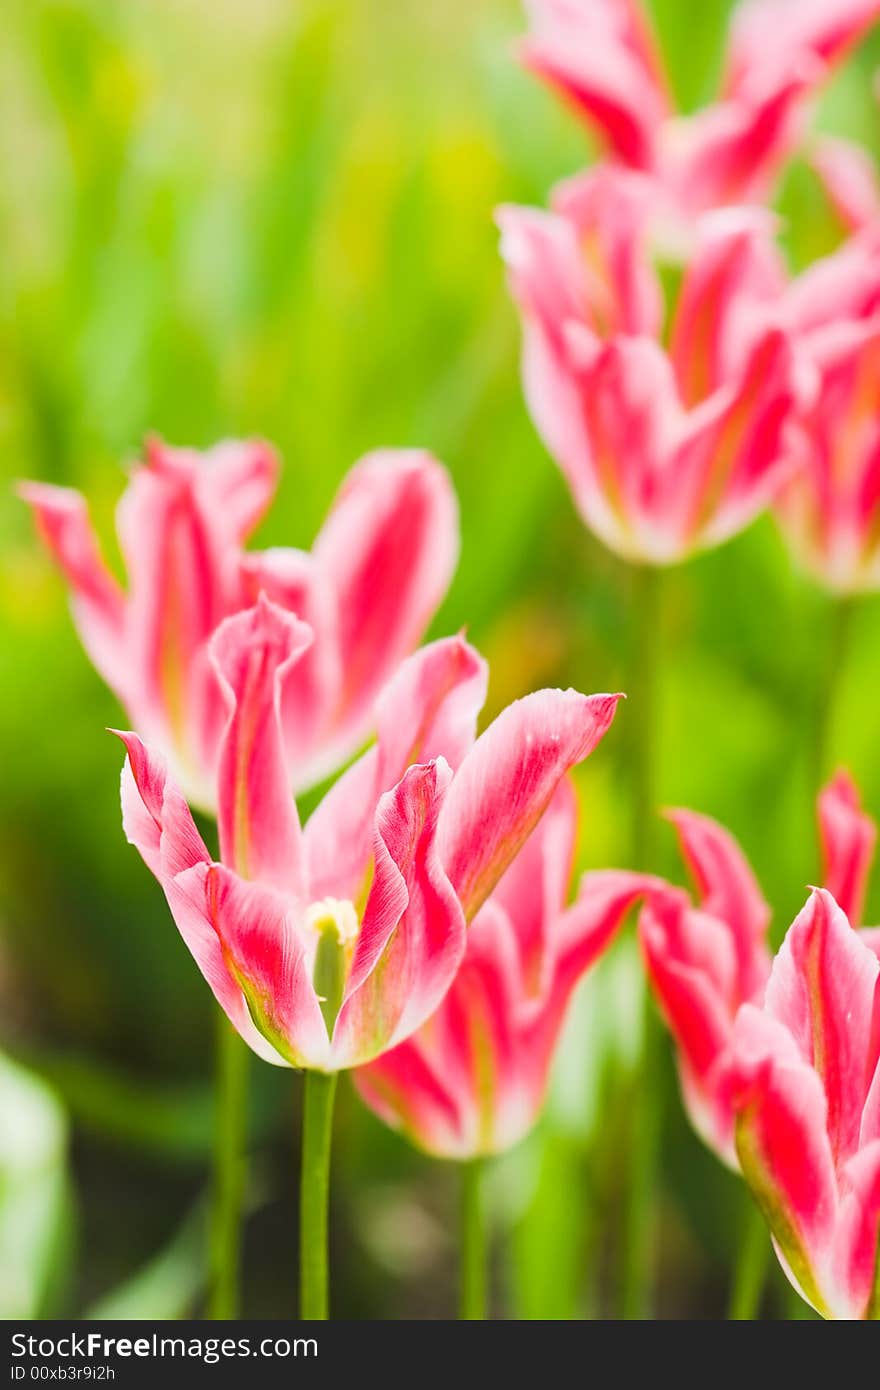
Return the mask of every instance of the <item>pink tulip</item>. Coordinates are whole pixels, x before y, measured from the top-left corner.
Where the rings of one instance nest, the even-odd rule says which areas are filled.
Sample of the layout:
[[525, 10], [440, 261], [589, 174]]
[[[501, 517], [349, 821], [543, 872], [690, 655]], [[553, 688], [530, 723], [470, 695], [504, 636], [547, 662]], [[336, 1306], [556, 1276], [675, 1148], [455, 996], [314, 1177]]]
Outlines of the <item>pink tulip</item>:
[[793, 452], [797, 465], [777, 501], [777, 512], [784, 534], [802, 565], [828, 589], [841, 595], [880, 588], [880, 415], [876, 406], [880, 395], [880, 223], [878, 219], [834, 254], [814, 264], [793, 283], [786, 297], [785, 315], [801, 354], [815, 373], [816, 390], [806, 407]]
[[527, 403], [542, 438], [564, 473], [583, 519], [605, 544], [632, 561], [666, 565], [735, 534], [772, 500], [788, 471], [791, 430], [805, 385], [785, 335], [774, 325], [785, 280], [775, 254], [770, 215], [755, 209], [726, 210], [700, 219], [695, 249], [686, 267], [667, 345], [661, 335], [665, 315], [659, 278], [647, 251], [654, 200], [644, 178], [604, 167], [557, 189], [553, 213], [510, 207], [501, 209], [502, 247], [512, 291], [524, 321], [523, 374]]
[[84, 499], [76, 491], [33, 482], [22, 487], [44, 539], [70, 585], [74, 619], [86, 651], [145, 738], [163, 751], [181, 784], [198, 804], [212, 809], [218, 753], [226, 717], [224, 692], [208, 650], [211, 637], [221, 620], [251, 605], [262, 592], [309, 623], [315, 638], [284, 686], [282, 717], [290, 767], [297, 790], [313, 784], [347, 759], [370, 731], [375, 698], [402, 658], [414, 647], [447, 588], [458, 553], [457, 507], [446, 472], [429, 455], [414, 451], [380, 451], [365, 458], [349, 473], [310, 552], [284, 548], [248, 553], [241, 546], [267, 509], [276, 485], [277, 463], [272, 451], [262, 443], [225, 443], [205, 452], [173, 448], [154, 440], [148, 444], [145, 463], [135, 468], [118, 510], [118, 533], [130, 585], [125, 593], [103, 562]]
[[[761, 1004], [772, 965], [766, 938], [771, 914], [741, 848], [726, 830], [709, 818], [687, 811], [674, 811], [670, 817], [678, 833], [684, 857], [697, 887], [696, 905], [681, 890], [669, 887], [662, 893], [652, 893], [640, 916], [639, 933], [646, 966], [657, 1001], [677, 1044], [683, 1098], [694, 1128], [723, 1161], [736, 1168], [734, 1119], [728, 1082], [734, 1025], [742, 1005]], [[876, 834], [874, 823], [862, 810], [855, 785], [846, 773], [840, 771], [818, 796], [818, 810], [824, 881], [850, 915], [853, 927], [859, 926]], [[866, 946], [880, 945], [880, 933], [868, 929], [859, 933]]]
[[164, 889], [173, 917], [198, 966], [236, 1029], [259, 1055], [274, 1063], [331, 1072], [364, 1063], [404, 1040], [436, 1009], [455, 975], [465, 949], [465, 924], [478, 910], [540, 819], [568, 768], [591, 752], [612, 721], [617, 697], [541, 691], [508, 707], [474, 743], [475, 717], [485, 696], [486, 671], [480, 657], [459, 638], [435, 643], [405, 661], [378, 700], [378, 741], [335, 783], [302, 830], [292, 795], [283, 732], [284, 690], [310, 645], [310, 629], [262, 595], [257, 605], [223, 621], [208, 646], [228, 712], [216, 762], [220, 859], [213, 860], [162, 760], [134, 734], [122, 734], [128, 752], [122, 787], [124, 830]]
[[469, 927], [465, 957], [439, 1009], [413, 1037], [353, 1074], [361, 1097], [381, 1118], [431, 1154], [462, 1160], [505, 1150], [521, 1139], [534, 1123], [544, 1099], [552, 1057], [573, 987], [607, 947], [634, 900], [657, 883], [639, 874], [612, 871], [585, 874], [574, 904], [566, 906], [575, 840], [576, 802], [568, 782], [562, 784], [548, 813]]
[[613, 160], [651, 176], [677, 220], [719, 205], [760, 201], [767, 195], [778, 172], [798, 144], [807, 113], [808, 99], [880, 14], [880, 0], [745, 0], [734, 12], [721, 94], [716, 102], [688, 117], [676, 113], [648, 23], [637, 0], [526, 0], [531, 29], [519, 48], [524, 65], [554, 89], [592, 129], [599, 131]]
[[875, 443], [870, 404], [880, 317], [880, 222], [852, 237], [833, 254], [816, 261], [791, 283], [785, 295], [782, 316], [804, 362], [810, 363], [815, 387], [794, 437], [792, 474], [777, 500], [777, 513], [787, 538], [802, 564], [828, 587], [844, 593], [873, 584], [874, 466]]
[[824, 1317], [853, 1319], [880, 1317], [880, 962], [827, 890], [815, 890], [791, 927], [773, 965], [762, 1006], [744, 1005], [733, 1030], [728, 1086], [735, 1115], [735, 1143], [741, 1169], [769, 1225], [782, 1266], [796, 1290]]
[[[877, 837], [877, 825], [862, 809], [858, 789], [850, 776], [841, 769], [819, 793], [817, 802], [823, 885], [829, 891], [855, 928], [861, 928], [868, 881], [874, 857]], [[862, 932], [863, 939], [874, 939], [874, 928]]]

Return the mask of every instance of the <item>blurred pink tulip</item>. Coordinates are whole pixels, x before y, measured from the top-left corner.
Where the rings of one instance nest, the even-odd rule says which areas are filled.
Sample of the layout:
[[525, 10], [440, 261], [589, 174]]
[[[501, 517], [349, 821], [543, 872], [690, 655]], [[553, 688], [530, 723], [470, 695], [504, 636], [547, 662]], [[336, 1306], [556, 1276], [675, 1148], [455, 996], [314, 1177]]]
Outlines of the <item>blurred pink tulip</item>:
[[651, 176], [673, 216], [683, 223], [693, 213], [728, 204], [760, 201], [770, 193], [774, 179], [800, 140], [810, 97], [880, 14], [880, 0], [744, 0], [733, 13], [721, 93], [715, 103], [685, 117], [676, 113], [650, 27], [637, 0], [525, 0], [531, 28], [519, 47], [523, 63], [566, 100], [591, 129], [599, 131], [613, 160]]
[[880, 588], [880, 305], [880, 217], [831, 255], [817, 262], [793, 282], [786, 297], [785, 318], [800, 353], [815, 373], [816, 389], [804, 412], [803, 428], [797, 433], [794, 451], [796, 466], [777, 500], [777, 513], [786, 538], [801, 564], [829, 590], [842, 595]]
[[678, 297], [668, 341], [663, 339], [664, 295], [648, 249], [654, 204], [651, 188], [640, 175], [604, 167], [564, 184], [555, 194], [553, 213], [517, 207], [501, 208], [502, 249], [513, 295], [523, 319], [523, 386], [535, 425], [563, 472], [584, 521], [604, 543], [629, 560], [659, 565], [677, 562], [698, 549], [720, 543], [749, 523], [776, 495], [789, 469], [791, 431], [807, 382], [794, 357], [786, 334], [776, 326], [785, 279], [775, 252], [772, 217], [761, 209], [729, 209], [701, 217]]
[[476, 916], [468, 931], [465, 957], [443, 1002], [426, 1024], [407, 1041], [354, 1073], [355, 1084], [364, 1101], [384, 1120], [430, 1154], [461, 1160], [503, 1151], [521, 1139], [533, 1125], [543, 1102], [551, 1062], [572, 989], [605, 949], [636, 898], [660, 883], [638, 874], [612, 871], [585, 874], [573, 905], [566, 906], [575, 840], [576, 803], [569, 783], [564, 782], [542, 822]]
[[[772, 964], [766, 939], [771, 913], [740, 847], [727, 831], [710, 818], [687, 811], [674, 811], [670, 817], [678, 833], [684, 857], [698, 889], [696, 906], [683, 891], [669, 887], [662, 893], [652, 893], [640, 915], [639, 932], [646, 966], [657, 1001], [677, 1044], [683, 1098], [694, 1128], [723, 1161], [736, 1168], [733, 1114], [728, 1080], [734, 1024], [742, 1004], [761, 1004]], [[818, 812], [824, 879], [855, 927], [860, 926], [866, 884], [876, 837], [874, 822], [862, 811], [857, 790], [849, 775], [840, 771], [818, 796]], [[880, 950], [880, 933], [873, 929], [858, 933], [867, 948]]]
[[70, 585], [74, 618], [81, 640], [97, 669], [119, 697], [136, 728], [169, 759], [175, 775], [196, 804], [212, 809], [218, 751], [226, 716], [224, 694], [208, 649], [211, 635], [224, 618], [251, 605], [262, 592], [310, 624], [314, 638], [283, 687], [282, 720], [293, 786], [301, 791], [344, 763], [371, 730], [374, 699], [403, 657], [413, 649], [447, 589], [458, 554], [458, 524], [455, 498], [446, 471], [425, 452], [385, 450], [367, 456], [349, 473], [310, 552], [286, 548], [247, 553], [241, 546], [268, 507], [276, 485], [277, 465], [273, 452], [262, 443], [224, 443], [202, 454], [152, 440], [144, 464], [136, 466], [118, 510], [118, 534], [130, 586], [125, 593], [103, 562], [82, 495], [72, 490], [34, 482], [21, 486], [44, 539]]
[[122, 734], [128, 753], [122, 784], [124, 830], [162, 886], [179, 930], [219, 1003], [237, 1030], [259, 1055], [274, 1063], [332, 1072], [368, 1061], [407, 1038], [437, 1008], [463, 958], [466, 927], [536, 826], [568, 769], [594, 749], [612, 721], [617, 697], [545, 690], [510, 705], [474, 743], [476, 717], [485, 695], [486, 667], [474, 650], [457, 637], [427, 646], [402, 664], [378, 701], [378, 740], [332, 787], [302, 830], [290, 788], [282, 721], [285, 687], [310, 645], [310, 628], [262, 595], [257, 605], [223, 621], [209, 645], [228, 716], [219, 743], [217, 790], [220, 860], [213, 861], [163, 761], [134, 734]]
[[880, 962], [827, 889], [815, 890], [789, 931], [773, 965], [762, 1006], [744, 1005], [733, 1029], [728, 1086], [735, 1117], [735, 1146], [742, 1172], [768, 1222], [781, 1263], [793, 1286], [825, 1318], [880, 1319]]

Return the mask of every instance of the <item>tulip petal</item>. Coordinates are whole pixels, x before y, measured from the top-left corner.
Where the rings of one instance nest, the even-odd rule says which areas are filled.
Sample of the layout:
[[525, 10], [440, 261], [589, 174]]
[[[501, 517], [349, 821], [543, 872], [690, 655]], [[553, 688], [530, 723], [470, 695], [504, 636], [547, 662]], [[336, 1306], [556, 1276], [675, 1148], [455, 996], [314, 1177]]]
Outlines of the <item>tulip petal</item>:
[[843, 1172], [847, 1191], [842, 1201], [834, 1254], [834, 1284], [840, 1295], [841, 1316], [875, 1320], [880, 1319], [880, 1137], [850, 1159]]
[[290, 901], [278, 892], [244, 880], [223, 865], [198, 866], [177, 879], [177, 888], [194, 890], [197, 883], [202, 887], [206, 914], [219, 939], [224, 960], [246, 1000], [253, 1024], [282, 1058], [295, 1067], [325, 1068], [329, 1060], [329, 1037], [312, 980], [310, 965], [303, 941], [292, 919]]
[[477, 716], [486, 698], [487, 666], [475, 649], [459, 636], [430, 643], [405, 660], [381, 694], [376, 705], [377, 743], [335, 782], [306, 824], [305, 839], [313, 895], [357, 899], [372, 851], [375, 808], [380, 796], [398, 783], [410, 765], [443, 757], [455, 771], [474, 740]]
[[440, 857], [463, 906], [469, 921], [491, 892], [544, 813], [565, 773], [589, 754], [612, 724], [618, 695], [584, 696], [575, 691], [543, 690], [509, 705], [480, 737], [461, 763], [441, 811], [437, 829]]
[[172, 917], [184, 942], [217, 1001], [242, 1039], [262, 1059], [274, 1066], [290, 1064], [254, 1025], [240, 984], [233, 974], [215, 925], [209, 914], [206, 896], [206, 888], [210, 866], [198, 864], [174, 878], [167, 879], [163, 886]]
[[454, 979], [438, 1010], [408, 1044], [417, 1046], [432, 1071], [442, 1076], [448, 1096], [455, 1107], [455, 1125], [420, 1138], [420, 1144], [446, 1156], [459, 1158], [494, 1152], [517, 1141], [533, 1119], [522, 1077], [517, 1021], [517, 1004], [521, 991], [518, 951], [513, 928], [505, 911], [492, 900], [486, 903], [468, 929], [466, 951]]
[[685, 861], [693, 877], [702, 909], [725, 924], [729, 929], [736, 954], [739, 1002], [750, 1000], [758, 989], [763, 987], [769, 972], [769, 959], [765, 943], [771, 912], [748, 862], [734, 837], [713, 819], [684, 809], [666, 813], [677, 832]]
[[149, 738], [173, 749], [187, 781], [199, 785], [212, 770], [224, 717], [222, 695], [207, 656], [207, 640], [228, 611], [238, 606], [240, 592], [236, 557], [230, 552], [225, 521], [220, 522], [197, 485], [201, 459], [190, 451], [171, 450], [154, 442], [149, 450], [149, 466], [136, 469], [117, 509], [117, 527], [129, 577], [129, 660], [138, 684], [132, 695], [133, 716]]
[[815, 1070], [801, 1061], [796, 1043], [782, 1023], [747, 1004], [738, 1015], [734, 1033], [731, 1091], [736, 1112], [736, 1147], [742, 1171], [770, 1226], [776, 1242], [799, 1289], [817, 1311], [830, 1315], [824, 1295], [824, 1254], [832, 1240], [837, 1213], [837, 1193], [833, 1161], [826, 1131], [827, 1106], [822, 1083]]
[[126, 603], [123, 591], [104, 563], [89, 517], [86, 501], [76, 490], [38, 483], [23, 483], [18, 490], [20, 496], [30, 505], [39, 534], [70, 585], [73, 614], [78, 634], [92, 662], [120, 699], [124, 699], [130, 676], [125, 647]]
[[841, 1163], [858, 1148], [862, 1112], [877, 1064], [880, 1041], [873, 1022], [880, 964], [826, 890], [815, 890], [791, 927], [774, 962], [764, 1001], [767, 1013], [784, 1024], [799, 1047], [802, 1058], [821, 1078], [827, 1099], [827, 1130], [835, 1162]]
[[729, 377], [759, 326], [761, 309], [778, 297], [783, 285], [783, 272], [773, 246], [774, 219], [763, 209], [733, 209], [703, 218], [698, 245], [685, 271], [672, 329], [670, 351], [684, 403], [692, 406], [705, 398]]
[[205, 888], [211, 866], [209, 854], [196, 828], [183, 797], [166, 772], [165, 760], [141, 742], [135, 733], [119, 733], [128, 753], [122, 776], [122, 803], [124, 831], [162, 886], [174, 920], [183, 939], [218, 1002], [244, 1040], [259, 1056], [276, 1065], [284, 1060], [253, 1025], [240, 986], [231, 971], [215, 927], [208, 912]]
[[331, 721], [332, 745], [325, 754], [332, 767], [354, 750], [370, 728], [375, 697], [418, 640], [448, 588], [458, 555], [458, 517], [456, 499], [446, 470], [427, 453], [414, 450], [384, 450], [368, 455], [349, 473], [314, 544], [312, 555], [336, 598], [341, 688]]
[[875, 851], [877, 832], [876, 824], [862, 809], [858, 789], [850, 776], [841, 769], [821, 791], [818, 798], [818, 812], [823, 865], [823, 883], [855, 928], [861, 925], [868, 878]]
[[262, 518], [272, 498], [277, 484], [278, 460], [271, 446], [260, 440], [225, 440], [204, 451], [170, 446], [153, 435], [147, 440], [145, 452], [148, 470], [156, 477], [162, 477], [171, 485], [178, 483], [191, 489], [194, 503], [213, 531], [239, 544], [247, 538]]
[[501, 254], [507, 268], [510, 291], [523, 320], [522, 378], [526, 400], [532, 420], [544, 444], [562, 470], [580, 509], [601, 509], [603, 503], [584, 464], [589, 451], [584, 425], [580, 386], [572, 364], [565, 332], [566, 325], [589, 322], [589, 304], [583, 259], [573, 221], [551, 213], [508, 205], [497, 210], [496, 220], [501, 230]]
[[280, 723], [280, 699], [285, 675], [312, 641], [312, 629], [261, 596], [256, 606], [223, 621], [210, 644], [213, 662], [227, 693], [230, 715], [220, 748], [218, 775], [218, 821], [222, 859], [245, 877], [259, 880], [285, 890], [302, 902], [306, 892], [304, 855], [300, 828], [286, 767]]
[[634, 905], [643, 897], [668, 890], [660, 879], [634, 872], [610, 870], [590, 872], [582, 876], [575, 903], [548, 925], [547, 934], [552, 960], [543, 997], [525, 1002], [520, 1040], [522, 1081], [530, 1098], [530, 1118], [534, 1117], [543, 1100], [552, 1057], [574, 988], [609, 945]]
[[809, 335], [844, 320], [869, 320], [880, 311], [880, 227], [874, 226], [871, 230], [850, 238], [835, 252], [812, 262], [790, 285], [785, 303], [785, 324], [803, 341]]
[[[682, 413], [669, 357], [656, 342], [647, 338], [617, 337], [607, 344], [581, 374], [581, 392], [589, 446], [589, 465], [595, 494], [603, 499], [604, 512], [594, 505], [594, 497], [582, 489], [579, 501], [587, 521], [604, 542], [628, 558], [664, 563], [680, 558], [689, 538], [682, 534], [680, 491], [670, 466], [670, 454], [682, 429]], [[609, 527], [607, 513], [614, 519]]]
[[859, 931], [859, 938], [880, 960], [880, 927], [872, 927], [868, 928], [864, 928]]
[[564, 908], [572, 870], [577, 824], [577, 801], [570, 778], [561, 781], [547, 810], [536, 828], [501, 878], [493, 892], [493, 901], [504, 909], [512, 925], [518, 947], [522, 979], [526, 993], [540, 995], [547, 988], [554, 963], [555, 939], [549, 931]]
[[826, 75], [830, 67], [840, 62], [862, 35], [880, 15], [879, 0], [837, 0], [831, 4], [824, 0], [740, 0], [732, 19], [725, 85], [727, 92], [738, 93], [752, 80], [754, 75], [793, 53], [806, 53], [818, 60], [820, 74]]
[[309, 788], [328, 771], [326, 750], [323, 743], [327, 718], [338, 701], [341, 681], [335, 593], [310, 553], [286, 547], [244, 554], [241, 559], [245, 596], [254, 604], [261, 594], [311, 627], [315, 640], [285, 677], [281, 695], [281, 718], [288, 766], [296, 792]]
[[432, 764], [410, 768], [396, 787], [381, 798], [377, 811], [374, 852], [375, 870], [341, 1008], [333, 1035], [333, 1063], [338, 1068], [366, 1062], [414, 1032], [436, 1008], [452, 981], [465, 949], [465, 931], [461, 908], [439, 858], [435, 838], [438, 814], [449, 784], [451, 771], [441, 758]]
[[800, 381], [794, 356], [785, 335], [773, 328], [756, 342], [739, 383], [721, 388], [691, 415], [677, 450], [675, 465], [669, 479], [675, 478], [675, 502], [683, 535], [702, 545], [718, 544], [746, 524], [775, 497], [792, 466], [787, 437], [800, 397]]
[[364, 1103], [390, 1127], [401, 1131], [418, 1147], [429, 1153], [445, 1156], [454, 1156], [465, 1149], [466, 1141], [464, 1126], [467, 1117], [441, 1068], [434, 1066], [421, 1047], [417, 1037], [412, 1037], [366, 1065], [355, 1068], [351, 1074], [354, 1085]]
[[528, 7], [532, 30], [519, 46], [522, 63], [566, 99], [583, 118], [600, 129], [614, 153], [628, 164], [647, 169], [652, 165], [656, 128], [669, 110], [655, 43], [637, 4], [629, 0], [602, 0], [585, 3], [569, 0], [532, 0]]
[[469, 1155], [497, 1152], [517, 1142], [536, 1118], [528, 1083], [529, 1057], [523, 1055], [518, 1006], [523, 995], [517, 936], [507, 912], [492, 898], [484, 904], [468, 930], [465, 957], [429, 1031], [429, 1046], [433, 1045], [452, 1089], [460, 1098], [461, 1127]]
[[733, 1143], [733, 1116], [722, 1086], [736, 1011], [740, 1001], [737, 989], [737, 963], [731, 934], [722, 921], [692, 908], [684, 895], [670, 890], [652, 895], [639, 917], [639, 936], [648, 974], [660, 1009], [677, 1044], [682, 1088], [688, 1112], [695, 1129], [726, 1163], [735, 1166]]
[[137, 848], [148, 867], [162, 881], [202, 862], [209, 863], [210, 855], [196, 827], [186, 801], [168, 774], [165, 759], [145, 745], [135, 733], [113, 730], [124, 743], [127, 753], [121, 780], [121, 796], [124, 832], [128, 841]]
[[745, 205], [766, 201], [772, 190], [773, 180], [800, 140], [807, 116], [806, 100], [823, 75], [823, 67], [810, 54], [790, 53], [776, 71], [759, 74], [742, 96], [710, 105], [689, 118], [685, 130], [674, 132], [680, 138], [672, 143], [669, 177], [685, 210], [709, 209], [723, 205]]
[[654, 181], [638, 173], [613, 165], [601, 165], [566, 180], [553, 189], [552, 208], [575, 227], [580, 255], [580, 274], [572, 283], [584, 285], [585, 301], [579, 312], [604, 339], [617, 334], [656, 336], [662, 332], [664, 315], [663, 292], [650, 255], [651, 219], [658, 211], [658, 195]]

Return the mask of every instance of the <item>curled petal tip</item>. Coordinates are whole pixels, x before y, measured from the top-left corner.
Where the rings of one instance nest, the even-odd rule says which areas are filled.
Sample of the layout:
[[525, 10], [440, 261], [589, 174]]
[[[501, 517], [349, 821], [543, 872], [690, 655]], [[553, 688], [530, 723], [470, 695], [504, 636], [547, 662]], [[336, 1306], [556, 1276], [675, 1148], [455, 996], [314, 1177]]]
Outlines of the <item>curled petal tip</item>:
[[224, 620], [217, 628], [210, 641], [211, 658], [222, 677], [230, 681], [230, 670], [235, 664], [236, 655], [258, 643], [276, 648], [278, 653], [278, 664], [294, 661], [310, 647], [314, 639], [314, 632], [310, 625], [275, 603], [262, 590], [254, 605]]

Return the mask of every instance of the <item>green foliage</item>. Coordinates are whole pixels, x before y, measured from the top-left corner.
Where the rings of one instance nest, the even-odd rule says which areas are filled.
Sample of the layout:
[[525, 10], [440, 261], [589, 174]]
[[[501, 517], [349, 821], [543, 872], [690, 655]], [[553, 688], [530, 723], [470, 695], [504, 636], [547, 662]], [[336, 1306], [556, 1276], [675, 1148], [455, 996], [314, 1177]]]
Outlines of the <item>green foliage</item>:
[[0, 1054], [0, 1178], [0, 1318], [8, 1320], [43, 1316], [51, 1309], [52, 1297], [58, 1293], [68, 1255], [72, 1228], [67, 1162], [67, 1127], [63, 1113], [53, 1094], [35, 1078]]

